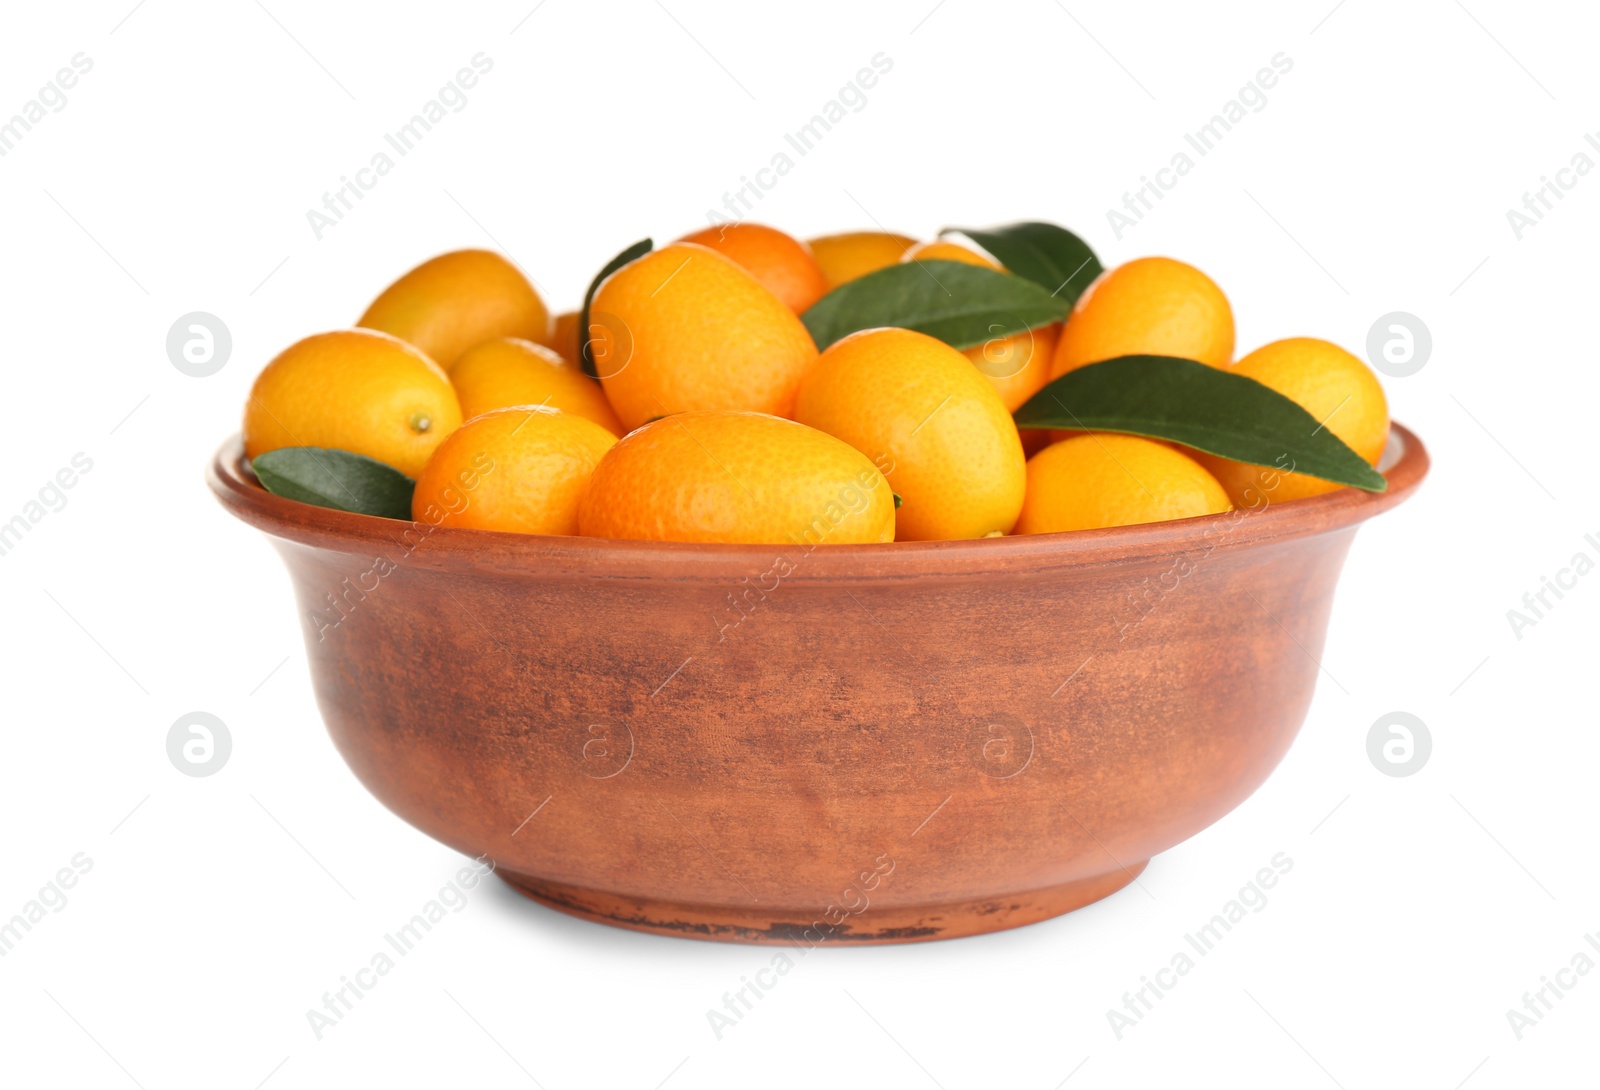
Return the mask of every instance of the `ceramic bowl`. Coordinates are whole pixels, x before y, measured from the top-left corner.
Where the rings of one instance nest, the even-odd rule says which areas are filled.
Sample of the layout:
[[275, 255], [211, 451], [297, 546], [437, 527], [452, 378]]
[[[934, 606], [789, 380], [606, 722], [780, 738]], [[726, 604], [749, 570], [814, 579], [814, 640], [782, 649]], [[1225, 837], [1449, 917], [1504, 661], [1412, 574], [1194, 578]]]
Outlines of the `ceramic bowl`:
[[407, 822], [470, 857], [488, 856], [505, 882], [545, 905], [598, 922], [670, 935], [755, 943], [870, 944], [956, 937], [1030, 924], [1102, 899], [1136, 879], [1151, 857], [1193, 836], [1245, 800], [1277, 765], [1300, 727], [1313, 693], [1338, 573], [1359, 524], [1411, 496], [1430, 464], [1418, 438], [1396, 425], [1384, 464], [1390, 489], [1377, 495], [1351, 489], [1217, 516], [1097, 531], [950, 542], [818, 547], [701, 545], [504, 534], [393, 521], [309, 506], [267, 493], [250, 476], [237, 438], [220, 448], [207, 479], [230, 512], [272, 536], [294, 582], [317, 700], [334, 742], [367, 789]]

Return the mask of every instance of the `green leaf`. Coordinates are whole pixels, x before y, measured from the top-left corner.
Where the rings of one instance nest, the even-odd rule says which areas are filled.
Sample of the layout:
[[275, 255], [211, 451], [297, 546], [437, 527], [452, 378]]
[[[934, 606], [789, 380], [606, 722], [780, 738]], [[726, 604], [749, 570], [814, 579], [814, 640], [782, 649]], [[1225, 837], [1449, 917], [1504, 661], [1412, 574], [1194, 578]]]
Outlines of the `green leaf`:
[[947, 228], [940, 234], [959, 233], [979, 244], [1011, 273], [1039, 284], [1071, 306], [1088, 286], [1103, 272], [1103, 267], [1090, 246], [1072, 232], [1053, 224], [1042, 222], [1020, 222], [986, 229]]
[[1025, 278], [966, 263], [943, 260], [926, 260], [889, 266], [833, 289], [801, 316], [820, 350], [853, 332], [878, 327], [900, 327], [925, 333], [958, 348], [967, 348], [1000, 336], [1009, 336], [1065, 319], [1071, 305]]
[[389, 466], [366, 456], [335, 449], [295, 447], [275, 449], [257, 456], [251, 464], [258, 479], [269, 492], [312, 505], [380, 517], [410, 520], [414, 481]]
[[591, 377], [598, 378], [598, 372], [593, 357], [589, 335], [590, 327], [590, 315], [593, 298], [603, 281], [624, 266], [653, 250], [653, 239], [646, 238], [627, 247], [608, 262], [592, 280], [586, 292], [581, 310], [578, 331], [581, 369]]
[[1077, 368], [1046, 385], [1013, 414], [1019, 427], [1118, 432], [1168, 440], [1232, 460], [1293, 471], [1378, 493], [1387, 489], [1386, 479], [1300, 405], [1257, 381], [1194, 361], [1167, 356], [1129, 355]]

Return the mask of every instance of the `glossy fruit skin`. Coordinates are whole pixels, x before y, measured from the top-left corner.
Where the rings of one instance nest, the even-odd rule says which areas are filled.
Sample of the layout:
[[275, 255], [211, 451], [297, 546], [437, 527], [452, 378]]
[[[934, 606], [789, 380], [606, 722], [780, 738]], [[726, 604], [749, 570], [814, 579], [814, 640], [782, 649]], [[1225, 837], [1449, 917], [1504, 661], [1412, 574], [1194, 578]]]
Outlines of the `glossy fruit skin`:
[[[1287, 338], [1261, 346], [1229, 368], [1234, 373], [1257, 380], [1296, 402], [1368, 463], [1376, 466], [1384, 451], [1389, 432], [1388, 406], [1381, 382], [1365, 362], [1336, 345], [1318, 338]], [[1317, 495], [1340, 488], [1336, 483], [1286, 471], [1292, 463], [1286, 462], [1279, 467], [1249, 465], [1202, 454], [1199, 459], [1211, 470], [1239, 507], [1282, 502]]]
[[1060, 337], [1052, 370], [1052, 379], [1089, 363], [1134, 354], [1166, 355], [1197, 360], [1214, 367], [1227, 367], [1233, 359], [1235, 332], [1231, 306], [1219, 287], [1199, 269], [1167, 257], [1140, 258], [1103, 273], [1078, 299]]
[[843, 337], [821, 355], [802, 384], [794, 418], [845, 441], [874, 461], [903, 500], [896, 514], [896, 540], [968, 539], [1011, 530], [1024, 500], [1025, 464], [1017, 429], [992, 385], [961, 353], [930, 336], [904, 329], [873, 329]]
[[556, 315], [552, 323], [552, 334], [548, 345], [565, 359], [575, 364], [582, 364], [579, 354], [578, 325], [582, 315], [579, 311], [567, 311]]
[[616, 441], [615, 436], [590, 420], [556, 409], [534, 405], [497, 409], [471, 419], [440, 444], [417, 480], [412, 506], [415, 521], [462, 528], [570, 536], [577, 533], [579, 503], [600, 460]]
[[503, 338], [482, 343], [467, 351], [458, 360], [449, 377], [459, 399], [463, 419], [470, 419], [488, 411], [516, 405], [545, 405], [589, 419], [617, 437], [624, 432], [598, 382], [584, 374], [578, 365], [563, 358], [555, 350], [521, 339]]
[[1004, 271], [1002, 266], [987, 256], [965, 245], [946, 239], [935, 239], [914, 244], [902, 254], [901, 261], [907, 263], [925, 260], [949, 260]]
[[816, 545], [892, 542], [895, 527], [893, 493], [873, 463], [843, 442], [792, 421], [764, 414], [723, 411], [697, 411], [673, 415], [636, 429], [618, 443], [597, 468], [579, 514], [580, 532], [586, 536], [627, 539], [787, 545], [796, 548], [789, 560], [797, 562]]
[[1136, 436], [1106, 433], [1081, 433], [1048, 446], [1030, 459], [1027, 466], [1027, 497], [1015, 529], [1018, 534], [1047, 533], [1149, 523], [1221, 513], [1231, 509], [1229, 497], [1212, 475], [1194, 459], [1166, 444]]
[[468, 249], [438, 255], [409, 271], [382, 292], [367, 309], [356, 325], [389, 333], [418, 347], [448, 372], [462, 353], [482, 341], [511, 336], [548, 344], [551, 334], [548, 310], [538, 292], [517, 267], [496, 252]]
[[686, 236], [681, 241], [705, 246], [722, 254], [746, 270], [796, 314], [802, 313], [828, 290], [827, 279], [807, 244], [777, 229], [759, 224], [737, 223], [710, 227]]
[[914, 245], [915, 239], [888, 232], [865, 231], [843, 233], [810, 239], [808, 244], [830, 290], [875, 271], [898, 263], [907, 249]]
[[631, 430], [654, 418], [680, 412], [722, 409], [790, 416], [800, 380], [818, 356], [812, 337], [794, 313], [740, 266], [720, 254], [699, 245], [675, 243], [637, 259], [607, 278], [596, 294], [591, 309], [591, 341], [604, 391], [623, 426]]
[[457, 397], [444, 372], [416, 347], [386, 334], [361, 328], [313, 335], [295, 343], [275, 357], [258, 376], [245, 406], [243, 432], [246, 454], [251, 458], [273, 449], [301, 446], [333, 448], [369, 456], [415, 478], [433, 451], [462, 421]]

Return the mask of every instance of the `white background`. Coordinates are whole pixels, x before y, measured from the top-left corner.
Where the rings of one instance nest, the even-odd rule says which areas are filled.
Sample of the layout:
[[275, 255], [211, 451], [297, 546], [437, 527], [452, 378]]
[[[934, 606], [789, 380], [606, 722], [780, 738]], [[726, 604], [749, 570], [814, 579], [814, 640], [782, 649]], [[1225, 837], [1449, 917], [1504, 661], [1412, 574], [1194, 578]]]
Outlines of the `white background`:
[[[1492, 1087], [1593, 1085], [1600, 972], [1586, 977], [1519, 1041], [1505, 1015], [1600, 933], [1595, 662], [1600, 573], [1586, 577], [1518, 640], [1505, 615], [1600, 532], [1594, 478], [1596, 173], [1518, 240], [1505, 215], [1600, 130], [1592, 8], [1502, 0], [1121, 5], [1094, 0], [801, 5], [520, 2], [441, 5], [124, 1], [13, 6], [0, 39], [0, 117], [15, 111], [79, 51], [94, 68], [0, 163], [5, 400], [0, 522], [81, 451], [94, 467], [0, 564], [6, 717], [0, 768], [0, 918], [10, 917], [80, 851], [94, 867], [0, 962], [0, 1081], [17, 1085], [197, 1087], [432, 1085], [1059, 1087], [1154, 1085]], [[1267, 785], [1225, 820], [1155, 860], [1138, 885], [1060, 920], [988, 937], [917, 946], [813, 952], [720, 1041], [705, 1016], [772, 952], [632, 934], [563, 918], [487, 882], [320, 1042], [305, 1017], [465, 862], [385, 812], [345, 770], [315, 711], [288, 582], [266, 539], [223, 513], [200, 480], [262, 363], [300, 335], [350, 324], [384, 283], [425, 257], [458, 246], [503, 246], [567, 310], [600, 264], [631, 240], [686, 233], [879, 52], [893, 71], [762, 200], [759, 217], [802, 236], [879, 224], [922, 237], [945, 225], [1044, 217], [1080, 230], [1107, 263], [1170, 253], [1208, 270], [1233, 298], [1241, 352], [1281, 335], [1323, 335], [1359, 352], [1376, 317], [1403, 309], [1432, 328], [1434, 355], [1417, 376], [1386, 380], [1394, 415], [1426, 438], [1436, 467], [1418, 498], [1361, 530], [1342, 580], [1316, 700], [1299, 740]], [[341, 224], [316, 240], [305, 215], [479, 51], [494, 70]], [[1280, 51], [1294, 70], [1143, 222], [1116, 239], [1105, 214]], [[1268, 901], [1119, 1041], [1105, 1017], [1279, 851], [1295, 863]], [[232, 731], [232, 760], [210, 779], [180, 776], [164, 751], [168, 726], [194, 709], [219, 715]], [[180, 375], [163, 347], [175, 318], [199, 309], [227, 322], [231, 362], [210, 379]], [[1392, 779], [1367, 759], [1368, 727], [1396, 709], [1422, 717], [1435, 747], [1421, 773]]]

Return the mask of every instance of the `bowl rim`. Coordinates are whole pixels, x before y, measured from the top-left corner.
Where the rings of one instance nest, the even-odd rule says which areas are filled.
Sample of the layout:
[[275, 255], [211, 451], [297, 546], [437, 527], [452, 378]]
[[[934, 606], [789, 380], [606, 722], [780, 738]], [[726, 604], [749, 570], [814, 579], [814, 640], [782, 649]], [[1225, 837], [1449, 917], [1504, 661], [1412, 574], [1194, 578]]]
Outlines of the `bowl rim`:
[[[761, 577], [809, 583], [895, 582], [937, 576], [1028, 575], [1050, 570], [1131, 564], [1152, 558], [1230, 551], [1335, 532], [1352, 527], [1406, 500], [1429, 472], [1431, 459], [1416, 434], [1396, 422], [1382, 463], [1389, 488], [1378, 494], [1347, 487], [1313, 497], [1194, 518], [1103, 529], [951, 541], [827, 545], [682, 543], [538, 535], [428, 525], [322, 508], [268, 493], [246, 468], [241, 436], [235, 433], [219, 447], [206, 470], [209, 489], [233, 515], [276, 538], [309, 547], [432, 570], [501, 572], [553, 577], [728, 582]], [[775, 566], [786, 559], [791, 570], [779, 573]]]

